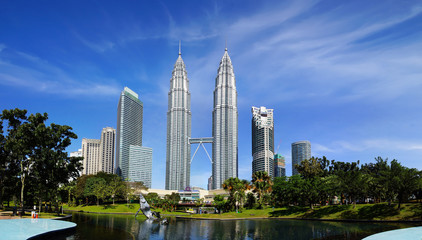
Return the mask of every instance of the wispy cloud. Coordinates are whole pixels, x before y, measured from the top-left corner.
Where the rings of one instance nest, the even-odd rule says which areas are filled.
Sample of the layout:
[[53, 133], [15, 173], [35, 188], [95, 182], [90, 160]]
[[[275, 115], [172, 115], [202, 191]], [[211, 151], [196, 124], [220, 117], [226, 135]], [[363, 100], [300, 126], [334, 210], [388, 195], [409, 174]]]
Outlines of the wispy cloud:
[[335, 141], [331, 143], [325, 145], [329, 145], [327, 146], [316, 143], [312, 143], [312, 153], [314, 150], [320, 154], [324, 155], [328, 153], [334, 153], [357, 152], [361, 152], [369, 150], [380, 151], [392, 150], [393, 151], [422, 151], [422, 141], [414, 141], [391, 139], [364, 139], [366, 140], [344, 141]]
[[[36, 56], [20, 52], [16, 52], [10, 51], [7, 56], [13, 56], [8, 58], [0, 54], [0, 84], [17, 87], [21, 87], [41, 92], [52, 94], [59, 94], [67, 96], [93, 95], [102, 96], [118, 95], [121, 87], [112, 80], [91, 76], [83, 81], [83, 83], [64, 71], [58, 67]], [[111, 84], [104, 84], [100, 82], [111, 82]], [[14, 61], [19, 61], [21, 64], [15, 64]]]
[[114, 48], [116, 44], [113, 41], [109, 40], [104, 40], [90, 41], [83, 37], [79, 34], [75, 32], [74, 31], [74, 36], [84, 45], [94, 51], [99, 53], [103, 53]]

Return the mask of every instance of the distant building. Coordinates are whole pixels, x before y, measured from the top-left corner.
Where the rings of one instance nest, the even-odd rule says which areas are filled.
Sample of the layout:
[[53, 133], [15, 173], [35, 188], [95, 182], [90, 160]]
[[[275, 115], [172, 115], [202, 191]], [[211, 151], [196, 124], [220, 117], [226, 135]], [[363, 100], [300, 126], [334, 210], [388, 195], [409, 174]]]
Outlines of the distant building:
[[296, 175], [299, 174], [296, 168], [295, 169], [295, 164], [300, 164], [302, 160], [310, 159], [311, 157], [311, 143], [308, 141], [300, 141], [292, 143], [292, 175]]
[[83, 167], [82, 174], [86, 175], [89, 174], [93, 174], [97, 173], [99, 169], [100, 151], [100, 140], [98, 139], [91, 139], [83, 138], [82, 141], [82, 151], [83, 163]]
[[100, 158], [98, 170], [101, 171], [109, 173], [113, 173], [114, 168], [115, 138], [116, 134], [116, 130], [115, 129], [110, 127], [107, 127], [102, 129], [101, 135], [100, 152]]
[[213, 179], [211, 175], [208, 179], [207, 191], [208, 190], [212, 190], [213, 188], [212, 187]]
[[129, 181], [133, 182], [137, 182], [142, 181], [146, 187], [151, 188], [152, 168], [152, 148], [133, 145], [129, 145], [129, 160], [128, 177]]
[[274, 177], [281, 177], [286, 176], [285, 164], [285, 160], [284, 157], [279, 154], [275, 154], [274, 157]]
[[273, 109], [268, 109], [265, 107], [256, 108], [258, 107], [252, 107], [252, 154], [253, 158], [252, 167], [252, 174], [259, 171], [263, 171], [267, 172], [270, 177], [274, 176], [274, 126]]
[[69, 157], [82, 157], [82, 149], [78, 149], [78, 151], [70, 152]]
[[138, 146], [142, 146], [142, 136], [143, 114], [143, 103], [139, 100], [139, 96], [133, 91], [126, 86], [121, 93], [118, 105], [117, 118], [116, 143], [116, 161], [115, 172], [124, 179], [127, 179], [129, 176], [128, 172], [129, 170], [129, 151], [131, 145]]

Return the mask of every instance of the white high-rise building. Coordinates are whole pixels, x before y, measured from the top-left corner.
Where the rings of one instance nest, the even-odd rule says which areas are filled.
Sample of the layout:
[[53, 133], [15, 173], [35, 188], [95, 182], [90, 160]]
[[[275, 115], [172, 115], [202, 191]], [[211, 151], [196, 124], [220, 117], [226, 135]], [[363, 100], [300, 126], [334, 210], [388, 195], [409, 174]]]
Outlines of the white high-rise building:
[[179, 55], [172, 72], [172, 77], [170, 80], [170, 89], [168, 95], [167, 129], [166, 169], [166, 174], [165, 189], [170, 190], [180, 190], [184, 189], [190, 185], [190, 159], [191, 151], [189, 141], [190, 136], [191, 138], [191, 113], [190, 102], [191, 96], [189, 90], [189, 82], [185, 65], [179, 49]]
[[218, 69], [218, 73], [215, 82], [214, 98], [212, 134], [213, 138], [212, 156], [213, 156], [212, 172], [213, 180], [213, 189], [221, 189], [224, 181], [231, 177], [238, 177], [238, 121], [237, 98], [236, 82], [232, 63], [226, 48]]
[[100, 158], [98, 170], [101, 171], [109, 173], [113, 173], [114, 169], [114, 164], [115, 142], [115, 138], [116, 132], [115, 128], [107, 127], [102, 129], [101, 135], [100, 152]]
[[253, 158], [252, 167], [252, 174], [259, 171], [265, 171], [269, 176], [274, 177], [274, 126], [273, 109], [268, 109], [265, 107], [256, 108], [258, 107], [252, 107], [252, 154]]
[[124, 179], [128, 179], [129, 163], [129, 149], [131, 145], [142, 146], [143, 105], [143, 103], [139, 100], [139, 96], [133, 91], [129, 88], [125, 87], [120, 96], [118, 105], [116, 139], [116, 161], [115, 172]]
[[99, 171], [100, 149], [100, 140], [98, 139], [91, 139], [83, 138], [82, 141], [82, 151], [83, 163], [83, 167], [82, 174], [86, 175], [89, 174], [94, 174], [98, 172]]

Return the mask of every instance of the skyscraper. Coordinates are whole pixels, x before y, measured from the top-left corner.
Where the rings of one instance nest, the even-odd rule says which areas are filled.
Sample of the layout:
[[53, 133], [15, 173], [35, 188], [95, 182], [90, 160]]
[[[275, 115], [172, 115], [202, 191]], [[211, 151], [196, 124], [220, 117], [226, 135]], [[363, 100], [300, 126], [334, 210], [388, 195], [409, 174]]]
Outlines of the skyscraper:
[[252, 154], [253, 158], [252, 167], [252, 174], [259, 171], [263, 171], [267, 172], [269, 176], [274, 177], [274, 126], [273, 109], [268, 109], [265, 107], [256, 108], [258, 107], [252, 107]]
[[99, 168], [100, 152], [100, 140], [98, 139], [91, 139], [83, 138], [82, 141], [82, 147], [83, 167], [82, 174], [86, 175], [89, 174], [94, 174], [98, 172], [99, 171], [98, 166]]
[[174, 67], [170, 81], [170, 89], [168, 95], [167, 129], [166, 169], [166, 178], [165, 189], [170, 190], [180, 190], [184, 189], [190, 185], [190, 148], [189, 139], [191, 136], [191, 117], [190, 100], [191, 96], [189, 90], [189, 82], [185, 65], [181, 56], [181, 53], [179, 49], [179, 55]]
[[284, 157], [279, 154], [275, 154], [274, 157], [274, 177], [281, 177], [286, 176], [285, 165], [285, 161]]
[[218, 69], [218, 73], [215, 82], [214, 99], [212, 132], [213, 140], [212, 152], [213, 160], [212, 168], [213, 184], [213, 189], [221, 189], [224, 181], [229, 178], [238, 176], [238, 121], [237, 98], [237, 94], [235, 77], [231, 60], [229, 56], [226, 48]]
[[128, 179], [129, 161], [129, 151], [130, 145], [142, 146], [143, 104], [139, 99], [139, 96], [129, 88], [125, 87], [120, 96], [119, 102], [118, 104], [116, 140], [116, 167], [115, 165], [116, 173], [118, 174], [124, 179]]
[[212, 184], [213, 184], [212, 177], [211, 175], [208, 179], [207, 190], [212, 190], [213, 189]]
[[129, 164], [128, 177], [131, 182], [138, 182], [142, 181], [146, 187], [151, 188], [152, 168], [152, 148], [134, 145], [130, 145], [129, 152]]
[[115, 140], [116, 130], [110, 127], [107, 127], [102, 129], [101, 135], [100, 146], [100, 159], [99, 164], [98, 171], [101, 171], [109, 173], [113, 173], [114, 169], [114, 162], [115, 144]]
[[299, 174], [296, 168], [295, 169], [295, 164], [300, 164], [302, 160], [310, 159], [311, 157], [311, 145], [309, 141], [300, 141], [292, 143], [292, 175], [296, 175]]

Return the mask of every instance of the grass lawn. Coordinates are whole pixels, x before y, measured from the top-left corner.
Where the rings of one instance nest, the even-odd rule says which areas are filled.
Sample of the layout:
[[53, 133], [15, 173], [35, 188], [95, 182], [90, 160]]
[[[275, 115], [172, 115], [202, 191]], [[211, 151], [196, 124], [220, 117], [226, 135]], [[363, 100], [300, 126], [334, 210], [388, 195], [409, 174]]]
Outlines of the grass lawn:
[[217, 214], [198, 214], [192, 215], [189, 217], [200, 218], [214, 218], [218, 219], [243, 218], [257, 218], [261, 217], [276, 218], [294, 218], [325, 219], [348, 220], [346, 219], [363, 220], [422, 220], [422, 204], [412, 203], [402, 204], [400, 212], [397, 208], [397, 204], [391, 204], [389, 207], [388, 204], [380, 203], [382, 204], [367, 204], [357, 205], [354, 210], [352, 205], [339, 205], [316, 207], [313, 210], [308, 207], [301, 207], [293, 206], [280, 208], [252, 209], [244, 209], [241, 213], [232, 212]]
[[[64, 204], [63, 207], [64, 210], [81, 211], [87, 212], [108, 213], [130, 213], [134, 214], [138, 211], [139, 207], [139, 203], [130, 203], [129, 205], [127, 204], [117, 204], [113, 205], [113, 204], [100, 205], [98, 206], [94, 205], [88, 206], [84, 206], [80, 205], [76, 207], [70, 207]], [[163, 209], [152, 209], [152, 210], [160, 213], [166, 215], [188, 215], [188, 213], [185, 213], [180, 211], [172, 212], [165, 212], [161, 210]], [[142, 215], [141, 211], [139, 214]]]

